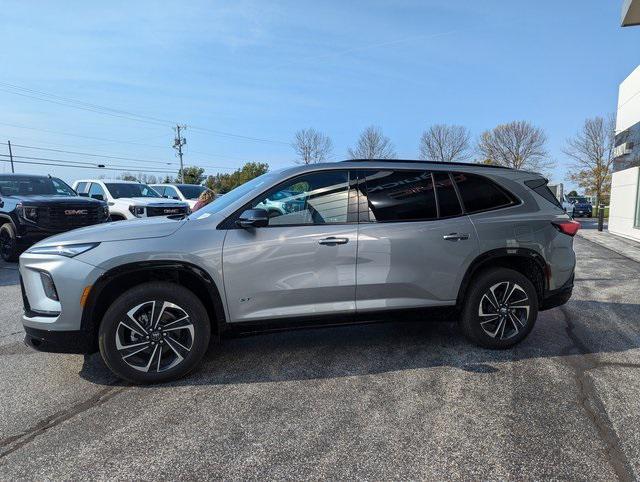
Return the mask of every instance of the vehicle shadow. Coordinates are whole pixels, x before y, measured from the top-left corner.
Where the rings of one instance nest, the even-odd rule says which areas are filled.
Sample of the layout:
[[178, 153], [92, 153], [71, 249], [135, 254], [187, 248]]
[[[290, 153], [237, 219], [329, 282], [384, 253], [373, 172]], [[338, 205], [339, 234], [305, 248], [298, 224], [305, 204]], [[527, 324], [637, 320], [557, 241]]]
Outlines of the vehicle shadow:
[[4, 262], [0, 262], [0, 286], [10, 286], [19, 284], [19, 279], [18, 268], [17, 264], [6, 263]]
[[[568, 356], [589, 353], [594, 354], [629, 351], [640, 347], [640, 305], [624, 303], [608, 303], [578, 300], [570, 302], [564, 307], [541, 313], [535, 328], [528, 338], [512, 349], [497, 351], [479, 348], [463, 338], [455, 322], [402, 322], [394, 321], [371, 324], [312, 329], [238, 337], [224, 340], [210, 349], [201, 367], [188, 377], [172, 383], [154, 386], [175, 386], [261, 383], [335, 378], [376, 374], [405, 370], [426, 369], [445, 366], [481, 375], [499, 371], [503, 363], [527, 359]], [[110, 383], [111, 378], [98, 353], [87, 357], [80, 375], [95, 383]]]

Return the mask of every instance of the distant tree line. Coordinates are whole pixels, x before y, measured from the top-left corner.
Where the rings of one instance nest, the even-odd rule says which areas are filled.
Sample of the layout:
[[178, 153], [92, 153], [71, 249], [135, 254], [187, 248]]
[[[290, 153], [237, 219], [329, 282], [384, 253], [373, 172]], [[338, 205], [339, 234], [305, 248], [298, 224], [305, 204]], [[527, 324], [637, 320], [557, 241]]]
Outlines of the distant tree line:
[[[557, 163], [549, 156], [545, 131], [527, 121], [512, 121], [484, 131], [474, 143], [471, 139], [471, 132], [462, 125], [434, 124], [423, 131], [418, 141], [418, 159], [434, 162], [476, 162], [538, 172], [548, 175]], [[602, 202], [606, 202], [609, 195], [614, 152], [615, 123], [612, 116], [606, 119], [602, 117], [586, 119], [583, 125], [574, 136], [566, 140], [563, 152], [572, 161], [568, 168], [567, 179], [575, 183], [588, 195], [594, 195]], [[190, 184], [203, 184], [218, 193], [223, 194], [248, 181], [267, 172], [269, 168], [267, 163], [248, 162], [234, 172], [205, 176], [205, 170], [197, 166], [184, 167], [184, 182]], [[310, 164], [334, 160], [333, 142], [327, 135], [313, 128], [307, 128], [297, 131], [291, 144], [296, 156], [295, 161], [301, 164]], [[385, 135], [380, 127], [371, 125], [363, 130], [353, 146], [347, 149], [347, 158], [352, 159], [397, 159], [395, 148], [389, 137]], [[120, 179], [150, 183], [175, 183], [183, 177], [179, 170], [175, 179], [168, 175], [163, 179], [154, 175], [122, 173]]]

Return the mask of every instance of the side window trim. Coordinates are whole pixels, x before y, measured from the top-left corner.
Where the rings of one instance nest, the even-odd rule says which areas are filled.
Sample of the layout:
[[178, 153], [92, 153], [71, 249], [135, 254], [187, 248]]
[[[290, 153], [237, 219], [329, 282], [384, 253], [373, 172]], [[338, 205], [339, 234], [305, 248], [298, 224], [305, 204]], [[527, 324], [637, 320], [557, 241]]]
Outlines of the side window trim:
[[[257, 201], [265, 197], [270, 193], [275, 192], [295, 180], [299, 178], [319, 173], [328, 172], [346, 172], [348, 185], [347, 202], [347, 222], [338, 222], [319, 224], [321, 226], [358, 224], [358, 220], [356, 215], [355, 220], [349, 220], [349, 214], [354, 211], [351, 206], [352, 200], [351, 191], [353, 188], [353, 181], [357, 181], [356, 170], [345, 168], [338, 168], [336, 169], [327, 169], [305, 172], [285, 179], [274, 186], [263, 191], [224, 219], [215, 229], [227, 230], [234, 229], [244, 229], [236, 225], [236, 221], [242, 212], [250, 208]], [[294, 224], [290, 225], [284, 224], [268, 226], [258, 229], [286, 227], [319, 226], [314, 224]]]

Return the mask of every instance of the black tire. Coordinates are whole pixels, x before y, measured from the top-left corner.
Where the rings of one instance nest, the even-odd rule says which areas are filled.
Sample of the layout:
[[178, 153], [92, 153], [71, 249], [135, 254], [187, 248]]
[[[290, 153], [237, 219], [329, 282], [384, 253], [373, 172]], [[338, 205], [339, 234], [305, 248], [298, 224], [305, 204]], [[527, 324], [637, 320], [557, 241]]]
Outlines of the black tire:
[[7, 262], [13, 262], [17, 261], [20, 251], [17, 245], [16, 235], [12, 225], [9, 223], [5, 223], [0, 228], [0, 255], [3, 260]]
[[[99, 330], [99, 348], [103, 359], [112, 372], [124, 379], [134, 383], [143, 384], [167, 382], [183, 377], [197, 366], [206, 352], [209, 344], [211, 328], [207, 311], [196, 295], [182, 286], [165, 282], [150, 282], [131, 288], [113, 302], [103, 317]], [[152, 311], [156, 306], [161, 308], [153, 316]], [[128, 313], [138, 307], [130, 319]], [[148, 358], [149, 360], [147, 367], [147, 371], [143, 371]], [[176, 306], [165, 306], [166, 301]]]
[[[535, 287], [529, 279], [517, 271], [506, 268], [492, 268], [481, 272], [473, 278], [466, 296], [459, 324], [464, 335], [471, 341], [483, 347], [493, 349], [503, 349], [511, 347], [518, 343], [526, 337], [534, 327], [538, 312], [538, 297]], [[503, 294], [510, 289], [509, 301], [505, 302]], [[516, 303], [525, 298], [526, 294], [526, 302]], [[494, 319], [493, 311], [498, 318]], [[490, 296], [493, 290], [494, 296]], [[494, 310], [496, 303], [498, 308]], [[489, 335], [494, 332], [494, 336]]]

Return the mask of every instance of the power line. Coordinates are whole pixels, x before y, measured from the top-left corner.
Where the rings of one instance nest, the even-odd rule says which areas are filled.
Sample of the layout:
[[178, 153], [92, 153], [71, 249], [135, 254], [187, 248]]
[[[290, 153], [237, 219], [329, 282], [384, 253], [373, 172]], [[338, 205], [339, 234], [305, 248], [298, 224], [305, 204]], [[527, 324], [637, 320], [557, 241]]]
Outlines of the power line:
[[[161, 161], [136, 158], [124, 157], [101, 154], [90, 153], [75, 151], [71, 151], [59, 149], [47, 148], [13, 143], [12, 147], [19, 147], [27, 149], [43, 150], [44, 151], [68, 154], [107, 159], [121, 160], [125, 160], [138, 162], [142, 162], [150, 164], [169, 165], [176, 165], [176, 162], [166, 161]], [[229, 166], [217, 166], [207, 165], [201, 167], [207, 167], [213, 169], [237, 169]]]
[[[14, 163], [19, 164], [42, 165], [71, 168], [77, 168], [101, 170], [113, 171], [117, 171], [121, 172], [125, 171], [145, 173], [166, 174], [168, 170], [147, 170], [128, 168], [103, 167], [87, 165], [80, 165], [64, 164], [31, 160], [14, 160]], [[10, 162], [10, 159], [0, 159], [0, 162]], [[0, 155], [0, 157], [9, 157], [6, 155]], [[18, 156], [14, 156], [14, 159], [18, 158]], [[19, 158], [23, 159], [23, 157]]]
[[[168, 146], [152, 145], [130, 140], [120, 140], [98, 137], [82, 135], [39, 128], [18, 125], [0, 122], [0, 125], [11, 127], [36, 131], [59, 135], [79, 138], [83, 139], [103, 141], [111, 143], [115, 143], [126, 144], [165, 150]], [[246, 158], [242, 158], [223, 154], [211, 153], [189, 149], [189, 152], [211, 157], [218, 157], [231, 160], [246, 161]]]
[[[144, 123], [168, 127], [177, 124], [175, 122], [150, 116], [142, 115], [118, 109], [111, 108], [49, 93], [39, 90], [31, 89], [0, 81], [0, 85], [6, 87], [1, 91], [25, 97], [92, 112]], [[250, 141], [286, 145], [291, 145], [288, 142], [244, 135], [196, 126], [192, 126], [192, 129], [210, 133], [220, 136]]]

